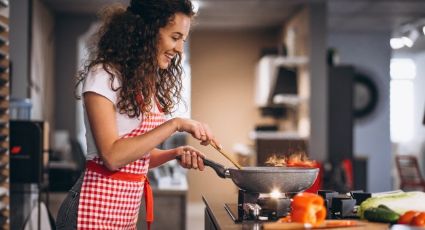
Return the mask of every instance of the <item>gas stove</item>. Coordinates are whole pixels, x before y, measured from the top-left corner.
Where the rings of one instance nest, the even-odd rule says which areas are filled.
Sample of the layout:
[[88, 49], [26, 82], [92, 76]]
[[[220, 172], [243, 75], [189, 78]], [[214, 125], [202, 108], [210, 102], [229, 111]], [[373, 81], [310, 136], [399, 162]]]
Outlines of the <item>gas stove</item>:
[[[291, 198], [297, 193], [276, 193], [264, 194], [248, 192], [243, 190], [238, 190], [238, 203], [225, 203], [224, 207], [234, 222], [266, 222], [275, 221], [290, 214]], [[327, 211], [327, 219], [331, 219], [358, 218], [356, 214], [358, 205], [363, 201], [371, 196], [371, 194], [361, 191], [353, 191], [346, 194], [341, 194], [337, 192], [329, 190], [319, 190], [318, 194], [324, 198]]]

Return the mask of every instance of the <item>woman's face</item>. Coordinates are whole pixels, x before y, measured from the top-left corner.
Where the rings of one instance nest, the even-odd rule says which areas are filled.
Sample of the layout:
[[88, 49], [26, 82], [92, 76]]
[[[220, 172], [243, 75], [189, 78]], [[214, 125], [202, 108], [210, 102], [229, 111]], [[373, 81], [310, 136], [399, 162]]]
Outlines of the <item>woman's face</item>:
[[178, 53], [182, 54], [183, 52], [184, 43], [186, 40], [189, 32], [191, 20], [188, 16], [182, 13], [176, 13], [173, 20], [164, 27], [159, 29], [159, 40], [157, 46], [157, 59], [160, 69], [166, 69], [170, 65], [172, 60], [176, 55]]

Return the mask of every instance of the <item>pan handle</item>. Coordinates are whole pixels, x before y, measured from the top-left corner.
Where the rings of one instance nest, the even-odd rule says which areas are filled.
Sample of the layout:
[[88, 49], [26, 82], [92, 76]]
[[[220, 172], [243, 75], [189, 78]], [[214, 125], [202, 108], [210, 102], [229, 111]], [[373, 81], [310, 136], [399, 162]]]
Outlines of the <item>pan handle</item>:
[[[230, 173], [229, 170], [222, 165], [208, 159], [204, 158], [203, 161], [204, 165], [211, 167], [216, 172], [219, 177], [224, 178], [230, 177]], [[181, 156], [176, 156], [176, 159], [180, 161], [181, 160]]]

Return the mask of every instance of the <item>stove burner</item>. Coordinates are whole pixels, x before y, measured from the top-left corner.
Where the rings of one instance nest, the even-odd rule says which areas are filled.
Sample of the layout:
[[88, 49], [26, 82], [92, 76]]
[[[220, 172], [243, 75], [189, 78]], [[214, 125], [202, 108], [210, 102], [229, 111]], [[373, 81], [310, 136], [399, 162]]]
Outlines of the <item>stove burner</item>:
[[287, 215], [290, 210], [290, 198], [288, 198], [283, 194], [276, 198], [269, 196], [266, 194], [253, 193], [242, 190], [239, 190], [238, 199], [238, 204], [225, 204], [225, 208], [229, 214], [235, 222], [250, 221], [248, 220], [257, 221], [265, 221], [276, 220]]
[[361, 191], [353, 191], [348, 194], [340, 194], [337, 192], [329, 190], [318, 190], [318, 194], [323, 197], [325, 201], [325, 205], [327, 209], [327, 219], [331, 219], [354, 218], [358, 218], [356, 205], [361, 205], [359, 204], [368, 198], [372, 196], [370, 195], [372, 194]]
[[[238, 204], [225, 204], [225, 208], [228, 213], [235, 222], [261, 222], [274, 221], [286, 216], [290, 213], [291, 199], [295, 194], [281, 194], [276, 197], [269, 194], [263, 194], [248, 192], [243, 190], [239, 190], [238, 195]], [[358, 218], [356, 212], [356, 205], [358, 205], [367, 198], [371, 197], [371, 193], [366, 193], [362, 191], [354, 191], [349, 194], [340, 194], [337, 192], [329, 190], [319, 190], [318, 194], [324, 198], [327, 211], [327, 219]]]

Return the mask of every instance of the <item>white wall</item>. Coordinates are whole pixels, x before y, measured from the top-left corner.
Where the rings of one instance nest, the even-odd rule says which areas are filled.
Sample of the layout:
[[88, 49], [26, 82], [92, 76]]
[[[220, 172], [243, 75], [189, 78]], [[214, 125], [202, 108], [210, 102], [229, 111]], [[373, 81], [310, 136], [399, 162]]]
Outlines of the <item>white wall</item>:
[[425, 92], [424, 88], [425, 84], [425, 65], [422, 63], [425, 63], [425, 51], [414, 56], [414, 60], [416, 64], [417, 72], [416, 77], [414, 81], [415, 93], [415, 104], [414, 102], [415, 107], [414, 114], [415, 114], [414, 121], [414, 146], [418, 149], [416, 149], [418, 154], [421, 159], [420, 161], [421, 165], [422, 173], [425, 177], [425, 124], [422, 123], [425, 115]]
[[336, 48], [340, 54], [341, 64], [351, 64], [357, 69], [365, 71], [371, 75], [377, 84], [379, 92], [379, 102], [373, 114], [359, 121], [355, 121], [353, 133], [354, 138], [353, 143], [355, 156], [363, 156], [368, 157], [368, 165], [367, 190], [373, 192], [386, 191], [392, 189], [391, 171], [392, 161], [389, 122], [389, 69], [391, 54], [391, 49], [389, 46], [390, 32], [366, 32], [330, 32], [328, 36], [328, 46]]

